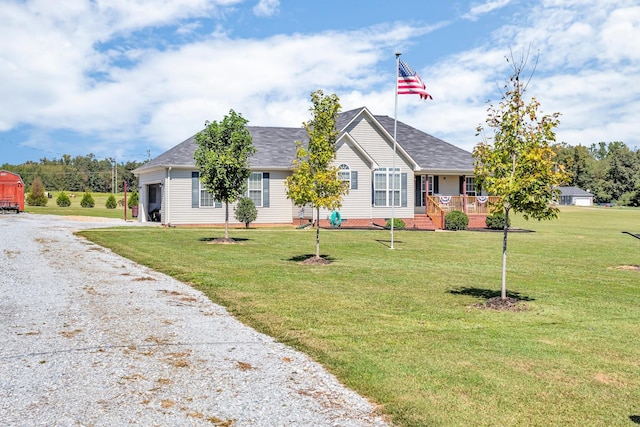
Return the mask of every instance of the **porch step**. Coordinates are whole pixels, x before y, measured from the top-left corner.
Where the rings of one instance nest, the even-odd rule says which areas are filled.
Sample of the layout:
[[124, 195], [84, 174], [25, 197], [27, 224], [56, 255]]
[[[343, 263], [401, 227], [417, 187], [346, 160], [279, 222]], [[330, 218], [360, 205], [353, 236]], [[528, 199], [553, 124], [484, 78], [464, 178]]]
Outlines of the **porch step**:
[[433, 222], [427, 215], [423, 214], [418, 214], [414, 215], [413, 224], [412, 228], [426, 230], [434, 230], [437, 228]]

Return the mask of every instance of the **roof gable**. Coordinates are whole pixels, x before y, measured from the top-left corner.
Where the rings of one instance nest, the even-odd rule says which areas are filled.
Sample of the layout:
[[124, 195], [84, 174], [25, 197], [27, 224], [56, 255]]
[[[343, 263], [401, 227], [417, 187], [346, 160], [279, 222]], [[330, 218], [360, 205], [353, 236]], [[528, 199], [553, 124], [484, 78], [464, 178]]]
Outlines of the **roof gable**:
[[[418, 165], [420, 169], [427, 170], [452, 171], [469, 171], [474, 169], [474, 161], [471, 153], [435, 137], [410, 126], [398, 120], [397, 125], [397, 142], [411, 157]], [[393, 134], [394, 123], [394, 119], [387, 116], [375, 116], [376, 120], [391, 134]]]
[[[399, 121], [397, 121], [397, 151], [414, 165], [414, 169], [439, 172], [453, 171], [473, 171], [473, 159], [470, 153]], [[291, 169], [296, 155], [295, 141], [307, 142], [308, 136], [303, 127], [293, 128], [283, 127], [247, 126], [257, 152], [250, 159], [251, 167], [255, 169]], [[146, 163], [133, 172], [137, 174], [159, 168], [173, 167], [196, 168], [194, 154], [197, 147], [194, 135]], [[373, 125], [379, 129], [389, 142], [393, 142], [394, 119], [387, 116], [373, 116], [365, 106], [340, 113], [337, 118], [335, 127], [339, 130], [338, 140], [344, 137], [347, 127], [360, 116], [367, 116]], [[359, 151], [375, 163], [356, 141], [349, 138]]]

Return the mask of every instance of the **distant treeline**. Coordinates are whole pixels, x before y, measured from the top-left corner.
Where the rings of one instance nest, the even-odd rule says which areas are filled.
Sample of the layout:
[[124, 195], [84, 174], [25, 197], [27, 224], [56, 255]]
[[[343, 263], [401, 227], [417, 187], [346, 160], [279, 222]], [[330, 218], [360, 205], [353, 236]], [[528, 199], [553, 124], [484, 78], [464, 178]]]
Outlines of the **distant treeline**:
[[640, 150], [632, 150], [622, 142], [600, 142], [589, 147], [560, 144], [555, 147], [558, 163], [563, 164], [570, 175], [570, 180], [565, 185], [575, 186], [593, 193], [595, 203], [613, 203], [624, 206], [640, 206]]
[[[564, 166], [569, 175], [569, 180], [564, 185], [576, 186], [593, 194], [595, 203], [614, 203], [625, 206], [640, 206], [640, 150], [632, 150], [622, 142], [601, 142], [587, 147], [581, 145], [573, 146], [566, 144], [559, 144], [554, 147], [557, 154], [557, 161]], [[42, 159], [38, 162], [29, 162], [19, 165], [4, 164], [0, 168], [20, 174], [28, 190], [33, 180], [37, 175], [41, 178], [47, 191], [75, 191], [112, 192], [112, 181], [117, 167], [118, 192], [122, 192], [122, 185], [125, 180], [129, 188], [137, 189], [137, 180], [131, 172], [145, 162], [130, 161], [125, 163], [117, 163], [111, 158], [99, 160], [92, 154], [85, 156], [75, 156], [64, 155], [59, 159]]]
[[[116, 163], [114, 159], [108, 158], [99, 160], [92, 154], [73, 157], [64, 154], [60, 159], [50, 159], [44, 158], [37, 162], [31, 161], [18, 165], [3, 164], [0, 168], [19, 174], [22, 178], [28, 192], [35, 177], [40, 177], [44, 185], [46, 191], [71, 191], [80, 192], [84, 191], [97, 192], [122, 192], [125, 180], [129, 190], [137, 189], [137, 179], [131, 171], [145, 163], [142, 162], [131, 161], [124, 163]], [[117, 191], [113, 188], [117, 171]]]

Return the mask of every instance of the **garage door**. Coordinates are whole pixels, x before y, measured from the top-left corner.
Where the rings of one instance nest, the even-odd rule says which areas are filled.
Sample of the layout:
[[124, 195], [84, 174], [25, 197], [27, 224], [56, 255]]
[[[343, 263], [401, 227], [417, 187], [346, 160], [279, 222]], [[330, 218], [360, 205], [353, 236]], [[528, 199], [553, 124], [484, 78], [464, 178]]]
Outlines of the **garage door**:
[[577, 206], [592, 206], [592, 198], [588, 197], [574, 197], [574, 204]]

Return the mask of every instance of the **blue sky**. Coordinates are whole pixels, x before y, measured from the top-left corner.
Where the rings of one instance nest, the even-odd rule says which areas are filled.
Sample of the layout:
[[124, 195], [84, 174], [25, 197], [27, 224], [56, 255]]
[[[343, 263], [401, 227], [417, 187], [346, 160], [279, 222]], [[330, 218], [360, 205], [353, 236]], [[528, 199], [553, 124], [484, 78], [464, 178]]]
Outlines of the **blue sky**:
[[309, 94], [317, 88], [339, 96], [344, 111], [365, 106], [375, 114], [394, 116], [395, 51], [421, 75], [434, 99], [425, 103], [416, 96], [399, 96], [399, 120], [470, 151], [478, 141], [475, 128], [486, 119], [487, 100], [497, 102], [510, 70], [504, 56], [531, 48], [532, 56], [540, 51], [538, 66], [527, 93], [540, 101], [544, 113], [561, 112], [561, 123], [557, 131], [557, 141], [588, 146], [601, 141], [622, 141], [632, 148], [640, 148], [640, 48], [640, 6], [636, 0], [512, 0], [447, 1], [404, 0], [399, 7], [397, 2], [377, 0], [73, 0], [0, 0], [0, 82], [0, 164], [93, 153], [99, 158], [112, 157], [121, 162], [154, 157], [202, 129], [206, 120], [220, 120], [232, 107], [255, 125], [299, 126], [309, 118]]

